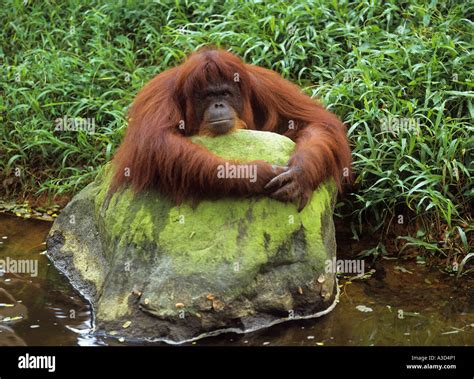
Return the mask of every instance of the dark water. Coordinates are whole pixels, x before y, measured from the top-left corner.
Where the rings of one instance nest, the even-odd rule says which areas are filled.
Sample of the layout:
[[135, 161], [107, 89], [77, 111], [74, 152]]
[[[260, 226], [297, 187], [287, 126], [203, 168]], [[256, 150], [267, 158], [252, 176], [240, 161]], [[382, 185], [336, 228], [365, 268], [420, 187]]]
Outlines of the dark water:
[[[340, 301], [335, 310], [322, 318], [310, 320], [287, 322], [265, 330], [244, 335], [228, 334], [197, 341], [195, 345], [309, 345], [474, 345], [474, 282], [472, 278], [457, 281], [452, 277], [416, 264], [411, 261], [384, 261], [376, 267], [376, 272], [368, 280], [356, 280], [340, 279], [341, 290]], [[91, 319], [91, 309], [72, 289], [65, 278], [51, 265], [44, 253], [46, 236], [51, 223], [0, 215], [0, 260], [30, 260], [37, 263], [37, 275], [33, 277], [35, 264], [30, 262], [29, 273], [4, 273], [0, 278], [0, 345], [114, 345], [125, 344], [113, 339], [96, 338], [90, 335]], [[350, 244], [339, 241], [340, 250], [347, 252], [352, 248]], [[360, 307], [370, 308], [370, 312], [362, 312]]]

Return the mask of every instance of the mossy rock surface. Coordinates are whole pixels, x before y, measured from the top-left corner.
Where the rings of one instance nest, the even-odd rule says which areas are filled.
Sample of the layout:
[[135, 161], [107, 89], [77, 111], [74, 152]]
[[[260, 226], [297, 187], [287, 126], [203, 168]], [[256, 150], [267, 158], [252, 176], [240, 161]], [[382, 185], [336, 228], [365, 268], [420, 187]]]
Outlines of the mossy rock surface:
[[[334, 275], [325, 272], [326, 262], [335, 256], [335, 240], [332, 216], [335, 198], [335, 187], [331, 181], [323, 184], [314, 193], [311, 200], [302, 212], [298, 213], [295, 205], [281, 203], [264, 196], [203, 201], [194, 207], [186, 203], [176, 206], [152, 189], [135, 196], [128, 189], [115, 193], [109, 200], [106, 196], [111, 174], [110, 168], [106, 165], [95, 181], [74, 197], [56, 220], [48, 237], [48, 253], [55, 265], [66, 274], [80, 293], [93, 304], [95, 315], [95, 330], [100, 333], [118, 332], [117, 336], [179, 343], [225, 331], [243, 332], [262, 328], [285, 320], [314, 317], [329, 311], [335, 303], [336, 284]], [[229, 135], [218, 137], [192, 137], [194, 142], [225, 158], [247, 161], [258, 159], [281, 165], [286, 164], [294, 149], [294, 143], [286, 137], [274, 133], [242, 130]], [[121, 327], [128, 321], [132, 323], [126, 328]]]

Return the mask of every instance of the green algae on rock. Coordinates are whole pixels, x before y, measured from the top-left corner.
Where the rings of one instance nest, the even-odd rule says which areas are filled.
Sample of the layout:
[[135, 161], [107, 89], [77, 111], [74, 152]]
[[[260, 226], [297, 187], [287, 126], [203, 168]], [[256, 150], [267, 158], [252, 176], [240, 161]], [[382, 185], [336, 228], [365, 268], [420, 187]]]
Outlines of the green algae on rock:
[[[329, 181], [320, 186], [302, 212], [298, 213], [295, 205], [281, 203], [264, 196], [248, 198], [227, 198], [211, 201], [203, 201], [194, 207], [186, 203], [176, 206], [152, 189], [134, 196], [129, 188], [106, 197], [112, 170], [107, 165], [92, 183], [72, 199], [54, 223], [48, 238], [48, 254], [56, 266], [68, 276], [74, 286], [94, 306], [96, 331], [105, 333], [115, 330], [119, 336], [179, 343], [226, 331], [243, 332], [259, 329], [285, 320], [314, 317], [328, 312], [335, 304], [336, 283], [334, 274], [325, 272], [325, 262], [335, 256], [335, 240], [332, 216], [335, 198], [335, 185]], [[294, 149], [294, 143], [284, 136], [267, 132], [240, 130], [231, 134], [218, 137], [193, 136], [192, 141], [225, 158], [246, 161], [261, 159], [274, 164], [285, 165]], [[131, 321], [130, 327], [122, 328], [125, 321]]]

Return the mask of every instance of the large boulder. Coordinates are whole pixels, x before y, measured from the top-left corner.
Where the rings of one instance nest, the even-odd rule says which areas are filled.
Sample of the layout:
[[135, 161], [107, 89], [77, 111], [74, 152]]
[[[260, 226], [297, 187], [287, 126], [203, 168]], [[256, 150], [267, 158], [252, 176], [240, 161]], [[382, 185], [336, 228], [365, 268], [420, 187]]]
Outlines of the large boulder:
[[[295, 204], [285, 204], [263, 196], [246, 199], [228, 198], [215, 201], [202, 201], [196, 206], [185, 203], [177, 207], [153, 190], [134, 196], [129, 188], [116, 193], [109, 199], [107, 193], [112, 169], [106, 165], [93, 183], [76, 195], [55, 221], [47, 240], [49, 257], [60, 270], [66, 274], [75, 288], [93, 305], [96, 333], [134, 338], [179, 343], [227, 331], [244, 332], [256, 330], [286, 320], [315, 317], [327, 313], [335, 306], [337, 287], [334, 274], [325, 272], [326, 262], [335, 257], [335, 237], [332, 216], [335, 198], [335, 187], [332, 181], [326, 182], [315, 191], [311, 200], [302, 212], [298, 213]], [[194, 137], [193, 142], [204, 146], [216, 154], [225, 158], [247, 160], [262, 159], [278, 165], [286, 164], [294, 148], [294, 143], [285, 137], [274, 133], [242, 130], [229, 135], [218, 137]]]

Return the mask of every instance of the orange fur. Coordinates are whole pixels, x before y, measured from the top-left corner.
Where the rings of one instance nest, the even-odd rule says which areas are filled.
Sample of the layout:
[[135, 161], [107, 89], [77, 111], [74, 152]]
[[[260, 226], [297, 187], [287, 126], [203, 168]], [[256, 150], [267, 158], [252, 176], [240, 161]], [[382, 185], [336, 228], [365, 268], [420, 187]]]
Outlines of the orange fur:
[[[350, 174], [351, 154], [346, 135], [346, 129], [340, 120], [320, 104], [302, 92], [299, 87], [284, 79], [273, 71], [260, 67], [246, 64], [234, 55], [224, 50], [204, 49], [191, 54], [182, 65], [163, 72], [150, 81], [138, 94], [129, 112], [129, 125], [123, 142], [116, 154], [113, 161], [116, 170], [110, 188], [111, 193], [126, 184], [130, 184], [136, 193], [152, 186], [179, 203], [186, 198], [217, 197], [231, 195], [243, 196], [263, 193], [265, 184], [276, 175], [271, 165], [263, 161], [249, 162], [258, 166], [258, 179], [254, 184], [244, 179], [219, 179], [216, 175], [217, 167], [226, 161], [183, 137], [200, 133], [201, 120], [197, 120], [193, 110], [193, 94], [196, 88], [205, 88], [208, 84], [222, 79], [233, 82], [237, 75], [244, 110], [238, 115], [243, 123], [238, 126], [283, 134], [296, 141], [296, 150], [289, 162], [290, 167], [296, 165], [302, 168], [307, 185], [314, 189], [325, 179], [333, 176], [340, 190], [344, 179], [342, 173], [345, 167]], [[131, 176], [123, 175], [128, 167]], [[183, 121], [184, 129], [179, 128]]]

